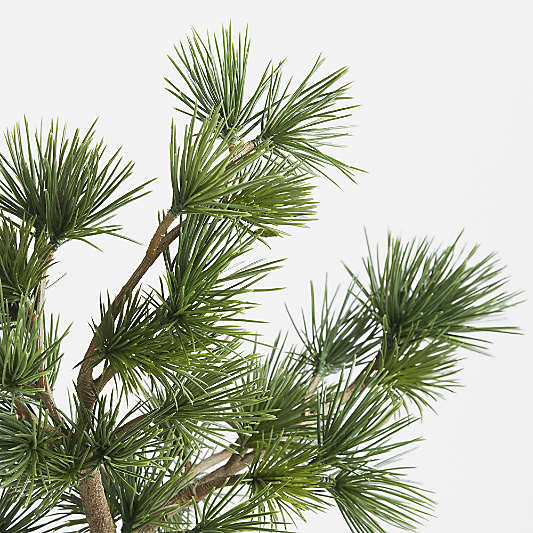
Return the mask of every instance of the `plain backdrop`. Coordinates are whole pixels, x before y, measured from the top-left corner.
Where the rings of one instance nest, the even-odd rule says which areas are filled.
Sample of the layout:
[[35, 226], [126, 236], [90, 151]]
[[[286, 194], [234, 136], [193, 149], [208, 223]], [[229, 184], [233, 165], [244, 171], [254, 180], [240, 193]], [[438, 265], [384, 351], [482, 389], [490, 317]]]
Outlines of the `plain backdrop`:
[[[371, 242], [385, 244], [387, 231], [406, 237], [431, 235], [437, 244], [451, 242], [464, 227], [464, 243], [480, 243], [484, 252], [496, 251], [508, 270], [511, 290], [523, 290], [525, 299], [531, 298], [531, 208], [533, 91], [533, 20], [524, 4], [473, 2], [358, 2], [271, 1], [265, 2], [0, 2], [0, 127], [3, 131], [26, 116], [33, 125], [57, 116], [71, 127], [85, 128], [98, 116], [97, 131], [111, 147], [123, 146], [125, 156], [137, 162], [131, 184], [157, 176], [150, 195], [121, 211], [117, 218], [131, 237], [145, 243], [155, 228], [157, 210], [170, 207], [168, 160], [169, 128], [175, 102], [164, 90], [163, 76], [173, 74], [165, 54], [195, 26], [199, 31], [215, 31], [231, 20], [236, 31], [248, 25], [252, 42], [250, 73], [253, 77], [269, 58], [287, 58], [286, 72], [300, 80], [320, 52], [327, 58], [323, 72], [348, 64], [357, 108], [353, 118], [353, 135], [337, 155], [366, 170], [355, 185], [337, 176], [342, 190], [322, 179], [316, 191], [320, 218], [308, 228], [292, 231], [289, 238], [273, 242], [266, 256], [287, 258], [283, 269], [271, 276], [269, 285], [286, 287], [283, 292], [259, 294], [260, 308], [252, 314], [269, 324], [257, 327], [267, 339], [288, 326], [284, 303], [294, 310], [308, 304], [308, 280], [322, 282], [327, 272], [332, 285], [346, 283], [343, 261], [358, 273], [365, 251], [364, 227]], [[464, 387], [436, 404], [436, 413], [427, 412], [413, 433], [426, 439], [404, 460], [415, 467], [410, 476], [432, 491], [438, 503], [435, 515], [419, 529], [425, 533], [472, 532], [531, 532], [531, 376], [533, 371], [530, 326], [532, 304], [527, 302], [507, 313], [506, 323], [520, 325], [525, 335], [494, 338], [490, 358], [467, 353], [460, 379]], [[64, 371], [57, 394], [60, 405], [66, 407], [66, 391], [75, 375], [71, 368], [79, 361], [90, 338], [89, 320], [97, 314], [99, 294], [115, 294], [144, 253], [140, 246], [104, 236], [96, 241], [104, 254], [82, 244], [67, 244], [59, 251], [52, 278], [64, 277], [48, 291], [48, 305], [73, 327], [65, 343]], [[335, 508], [299, 526], [300, 532], [349, 531]], [[157, 281], [157, 270], [147, 277], [148, 283]]]

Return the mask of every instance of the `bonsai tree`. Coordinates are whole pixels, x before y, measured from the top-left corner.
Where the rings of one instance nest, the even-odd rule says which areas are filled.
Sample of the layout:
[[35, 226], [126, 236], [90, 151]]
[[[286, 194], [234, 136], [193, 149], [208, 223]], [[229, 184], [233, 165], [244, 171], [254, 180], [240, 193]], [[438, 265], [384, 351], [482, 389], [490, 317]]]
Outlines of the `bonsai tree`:
[[[146, 185], [128, 186], [133, 167], [96, 138], [95, 126], [71, 134], [57, 121], [34, 132], [27, 121], [7, 131], [0, 159], [0, 477], [0, 530], [9, 533], [37, 531], [143, 532], [169, 531], [220, 532], [291, 530], [295, 520], [337, 504], [352, 532], [383, 532], [390, 525], [410, 530], [433, 511], [427, 491], [406, 478], [404, 468], [395, 458], [414, 442], [401, 435], [440, 394], [455, 387], [459, 358], [464, 351], [484, 352], [489, 333], [512, 332], [513, 327], [486, 324], [515, 302], [496, 259], [455, 242], [441, 248], [424, 238], [407, 242], [390, 235], [380, 254], [369, 245], [361, 277], [348, 268], [346, 289], [318, 294], [311, 284], [311, 303], [301, 318], [289, 317], [298, 340], [293, 346], [284, 332], [274, 339], [259, 338], [244, 313], [254, 304], [254, 291], [266, 289], [261, 280], [282, 263], [276, 259], [252, 260], [259, 249], [269, 256], [269, 241], [286, 237], [287, 229], [305, 225], [315, 217], [314, 184], [320, 179], [353, 181], [359, 169], [333, 155], [336, 139], [348, 134], [345, 121], [353, 109], [345, 68], [323, 75], [319, 56], [302, 82], [287, 81], [282, 63], [268, 63], [257, 81], [246, 80], [250, 44], [247, 34], [234, 36], [229, 26], [217, 34], [204, 37], [195, 32], [170, 55], [173, 68], [167, 89], [189, 121], [183, 133], [171, 124], [169, 198], [143, 256], [117, 295], [100, 297], [100, 315], [92, 320], [93, 338], [85, 351], [80, 349], [77, 382], [70, 392], [70, 408], [61, 410], [54, 401], [54, 390], [61, 367], [61, 343], [67, 332], [60, 331], [57, 319], [46, 314], [46, 291], [57, 248], [74, 239], [91, 244], [97, 234], [123, 237], [120, 226], [108, 221], [123, 206], [146, 195]], [[140, 284], [152, 266], [162, 271], [155, 287]]]

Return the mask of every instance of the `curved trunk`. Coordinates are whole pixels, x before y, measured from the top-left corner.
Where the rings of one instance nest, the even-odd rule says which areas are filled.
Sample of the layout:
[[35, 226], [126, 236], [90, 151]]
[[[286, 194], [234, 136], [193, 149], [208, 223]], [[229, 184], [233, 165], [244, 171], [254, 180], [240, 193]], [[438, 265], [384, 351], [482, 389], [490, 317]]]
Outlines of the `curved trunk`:
[[98, 468], [81, 480], [79, 485], [79, 489], [83, 507], [89, 526], [91, 533], [116, 533], [116, 528], [110, 512], [108, 504], [103, 487], [100, 473]]

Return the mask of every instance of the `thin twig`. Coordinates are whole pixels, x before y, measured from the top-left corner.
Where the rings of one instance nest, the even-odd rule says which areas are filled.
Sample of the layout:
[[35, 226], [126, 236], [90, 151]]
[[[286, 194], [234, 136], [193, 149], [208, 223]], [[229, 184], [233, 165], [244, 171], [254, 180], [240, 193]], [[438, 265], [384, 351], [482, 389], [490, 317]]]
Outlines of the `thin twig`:
[[[148, 247], [145, 257], [139, 266], [122, 289], [115, 299], [114, 304], [120, 297], [124, 298], [133, 291], [132, 290], [148, 269], [169, 245], [178, 237], [185, 222], [185, 219], [173, 229], [161, 237], [161, 233], [158, 228]], [[117, 371], [111, 366], [107, 366], [101, 375], [94, 379], [93, 384], [95, 393], [98, 394], [103, 390], [105, 386], [115, 375]], [[154, 239], [158, 234], [159, 243], [156, 247]], [[149, 254], [152, 259], [149, 264], [145, 261]], [[118, 314], [121, 308], [114, 310], [114, 314]], [[134, 282], [134, 277], [139, 278]], [[94, 337], [91, 342], [95, 341]], [[91, 348], [94, 350], [94, 346]]]
[[234, 162], [246, 156], [254, 150], [255, 144], [253, 140], [250, 140], [239, 145], [233, 144], [229, 146], [229, 150], [231, 154], [231, 161]]
[[60, 426], [63, 424], [63, 420], [59, 411], [56, 405], [51, 391], [49, 387], [47, 382], [44, 383], [48, 390], [37, 391], [36, 396], [42, 401], [56, 425]]
[[[39, 422], [38, 417], [30, 410], [22, 397], [19, 397], [14, 400], [15, 407], [17, 412], [16, 417], [20, 420], [26, 420], [29, 422], [35, 422], [38, 426]], [[49, 424], [42, 424], [46, 432], [51, 433], [57, 431], [57, 428]]]

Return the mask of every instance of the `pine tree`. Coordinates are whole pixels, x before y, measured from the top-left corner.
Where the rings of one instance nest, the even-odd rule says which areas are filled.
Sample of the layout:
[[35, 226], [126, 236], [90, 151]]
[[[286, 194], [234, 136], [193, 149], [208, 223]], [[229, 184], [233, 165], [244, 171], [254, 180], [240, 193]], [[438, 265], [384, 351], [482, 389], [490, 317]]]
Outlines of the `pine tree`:
[[[100, 298], [100, 316], [92, 321], [93, 338], [78, 365], [79, 372], [68, 410], [58, 409], [53, 394], [61, 366], [61, 344], [66, 334], [45, 310], [45, 292], [58, 247], [74, 239], [89, 243], [100, 233], [125, 238], [121, 227], [108, 221], [121, 207], [146, 195], [146, 184], [129, 186], [133, 163], [122, 161], [119, 150], [109, 155], [93, 126], [71, 134], [58, 120], [34, 132], [26, 120], [5, 133], [6, 149], [0, 155], [0, 477], [0, 530], [7, 533], [38, 531], [142, 532], [187, 531], [194, 533], [292, 530], [295, 520], [336, 504], [352, 532], [384, 532], [389, 525], [411, 530], [433, 512], [429, 491], [410, 481], [397, 457], [414, 441], [401, 435], [442, 393], [455, 388], [459, 359], [464, 351], [486, 352], [489, 333], [515, 333], [515, 327], [490, 324], [516, 302], [497, 259], [461, 244], [462, 237], [442, 248], [425, 238], [407, 242], [390, 235], [381, 256], [369, 243], [362, 276], [347, 268], [347, 288], [318, 293], [311, 284], [310, 307], [300, 318], [287, 317], [298, 341], [293, 345], [284, 331], [275, 339], [259, 341], [243, 313], [253, 306], [258, 283], [281, 264], [278, 260], [253, 261], [250, 254], [267, 247], [270, 239], [285, 237], [288, 227], [304, 226], [315, 217], [314, 185], [319, 178], [354, 180], [360, 169], [331, 155], [338, 139], [349, 134], [346, 121], [354, 108], [344, 67], [324, 75], [320, 56], [300, 83], [285, 79], [283, 62], [267, 64], [254, 86], [246, 79], [250, 45], [247, 33], [235, 35], [228, 26], [218, 34], [203, 36], [195, 31], [171, 53], [172, 75], [165, 81], [179, 111], [189, 118], [182, 137], [173, 123], [170, 132], [170, 207], [159, 215], [159, 223], [140, 262], [115, 298]], [[140, 286], [144, 275], [153, 265], [164, 267], [157, 287]]]

